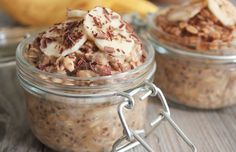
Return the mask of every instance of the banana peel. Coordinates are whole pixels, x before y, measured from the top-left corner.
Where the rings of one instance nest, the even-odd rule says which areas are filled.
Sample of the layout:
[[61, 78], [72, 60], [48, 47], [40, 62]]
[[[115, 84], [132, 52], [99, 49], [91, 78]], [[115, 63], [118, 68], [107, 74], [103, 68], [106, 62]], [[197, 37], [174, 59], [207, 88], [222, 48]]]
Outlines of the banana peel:
[[23, 25], [40, 26], [50, 25], [65, 20], [66, 16], [66, 8], [74, 9], [78, 9], [89, 10], [97, 6], [102, 6], [110, 8], [115, 11], [119, 13], [138, 12], [143, 16], [150, 12], [157, 12], [157, 7], [153, 4], [146, 0], [10, 0], [0, 0], [0, 6], [11, 16], [17, 21]]

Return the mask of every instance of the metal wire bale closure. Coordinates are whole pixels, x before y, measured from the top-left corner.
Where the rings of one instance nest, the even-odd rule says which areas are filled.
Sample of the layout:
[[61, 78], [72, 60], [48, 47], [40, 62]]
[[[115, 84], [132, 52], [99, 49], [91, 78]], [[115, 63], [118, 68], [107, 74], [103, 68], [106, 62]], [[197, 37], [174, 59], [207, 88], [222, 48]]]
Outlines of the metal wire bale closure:
[[[123, 92], [118, 94], [120, 96], [124, 97], [125, 99], [118, 107], [118, 115], [119, 117], [124, 130], [123, 131], [123, 136], [118, 139], [113, 145], [112, 150], [111, 152], [125, 152], [139, 145], [141, 145], [146, 151], [150, 152], [154, 152], [154, 151], [144, 139], [148, 137], [159, 125], [163, 120], [166, 120], [175, 130], [180, 136], [186, 144], [190, 147], [193, 152], [197, 152], [197, 150], [195, 146], [190, 140], [183, 132], [173, 120], [170, 115], [170, 112], [169, 107], [165, 98], [162, 92], [157, 86], [152, 83], [148, 82], [145, 82], [144, 84], [128, 93]], [[124, 109], [129, 109], [130, 111], [134, 107], [135, 101], [133, 96], [140, 92], [141, 91], [145, 91], [144, 95], [140, 97], [141, 102], [142, 101], [148, 97], [151, 96], [157, 96], [160, 100], [162, 105], [162, 109], [157, 118], [150, 123], [151, 128], [149, 131], [145, 132], [145, 130], [134, 130], [130, 129], [125, 118], [124, 113]]]

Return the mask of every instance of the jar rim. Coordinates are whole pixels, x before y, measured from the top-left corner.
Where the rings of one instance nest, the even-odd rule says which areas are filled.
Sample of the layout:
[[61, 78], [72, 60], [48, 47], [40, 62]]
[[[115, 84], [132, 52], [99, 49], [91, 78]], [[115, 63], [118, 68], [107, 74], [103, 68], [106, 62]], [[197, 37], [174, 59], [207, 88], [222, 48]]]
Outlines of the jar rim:
[[[111, 75], [105, 76], [100, 76], [85, 78], [87, 77], [82, 77], [68, 76], [63, 74], [46, 72], [38, 69], [33, 66], [24, 59], [23, 54], [22, 54], [24, 50], [23, 48], [28, 44], [29, 44], [28, 42], [33, 40], [36, 37], [32, 36], [28, 38], [27, 38], [20, 42], [18, 46], [17, 47], [16, 56], [18, 63], [25, 67], [26, 68], [30, 71], [32, 71], [36, 72], [40, 74], [45, 74], [58, 78], [67, 78], [75, 80], [92, 80], [108, 79], [112, 77], [113, 78], [124, 77], [125, 75], [135, 73], [140, 70], [144, 69], [149, 65], [151, 64], [154, 57], [154, 52], [155, 54], [154, 49], [152, 46], [153, 45], [148, 45], [149, 49], [148, 47], [149, 52], [147, 57], [144, 63], [141, 65], [131, 70], [120, 73], [116, 73]], [[152, 50], [153, 50], [153, 51], [149, 51]]]
[[15, 62], [15, 54], [18, 43], [23, 39], [29, 35], [42, 30], [46, 27], [43, 27], [6, 27], [0, 27], [0, 64], [4, 64], [10, 62]]
[[[31, 37], [24, 40], [18, 45], [16, 53], [17, 69], [17, 74], [20, 81], [23, 80], [22, 82], [30, 85], [47, 92], [51, 92], [55, 93], [54, 89], [60, 92], [55, 94], [63, 94], [64, 90], [62, 89], [66, 89], [70, 91], [77, 89], [83, 89], [87, 91], [97, 89], [104, 89], [109, 90], [114, 93], [123, 89], [127, 90], [131, 89], [131, 86], [127, 86], [129, 82], [135, 81], [142, 80], [142, 77], [146, 76], [150, 79], [150, 76], [147, 76], [150, 72], [154, 74], [153, 69], [155, 69], [154, 56], [155, 51], [152, 45], [146, 39], [144, 45], [147, 52], [147, 58], [143, 64], [133, 69], [128, 71], [107, 76], [92, 77], [88, 78], [84, 77], [76, 77], [55, 73], [51, 73], [39, 70], [29, 63], [26, 60], [23, 55], [25, 48], [29, 43], [33, 41], [34, 37]], [[106, 84], [91, 85], [93, 86], [87, 85], [83, 86], [77, 85], [71, 85], [59, 84], [50, 80], [50, 84], [44, 80], [38, 79], [33, 78], [36, 76], [31, 74], [33, 73], [40, 75], [44, 75], [47, 77], [66, 80], [72, 80], [73, 82], [80, 81], [103, 81], [110, 82], [110, 84], [106, 83]], [[90, 93], [89, 96], [93, 96], [93, 93]], [[45, 85], [41, 85], [42, 80]], [[77, 96], [79, 95], [75, 93], [71, 93]], [[51, 86], [45, 86], [49, 84]], [[114, 87], [114, 90], [110, 89]], [[143, 82], [138, 82], [141, 83]]]
[[[178, 45], [178, 43], [173, 46], [172, 46], [167, 43], [168, 44], [163, 43], [156, 38], [155, 38], [153, 34], [155, 34], [154, 31], [161, 33], [159, 34], [164, 34], [168, 36], [172, 36], [171, 35], [159, 29], [155, 21], [157, 16], [161, 14], [162, 13], [157, 13], [150, 15], [148, 19], [148, 39], [154, 44], [154, 48], [155, 47], [161, 48], [160, 47], [166, 51], [167, 51], [176, 55], [189, 57], [199, 59], [205, 59], [222, 61], [231, 62], [236, 62], [236, 54], [222, 55], [215, 55], [204, 53], [203, 52], [203, 51], [198, 50], [192, 51], [188, 51], [188, 49], [184, 47], [181, 47], [181, 45]], [[215, 51], [224, 51], [219, 49]], [[212, 43], [203, 43], [206, 44], [214, 44]], [[236, 51], [236, 46], [235, 49]], [[206, 51], [208, 51], [207, 49]]]

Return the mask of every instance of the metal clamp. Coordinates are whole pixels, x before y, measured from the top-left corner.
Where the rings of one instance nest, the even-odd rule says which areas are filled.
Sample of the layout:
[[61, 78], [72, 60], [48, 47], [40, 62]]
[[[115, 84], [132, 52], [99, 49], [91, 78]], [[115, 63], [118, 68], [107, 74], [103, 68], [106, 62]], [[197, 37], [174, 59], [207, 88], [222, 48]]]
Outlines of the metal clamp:
[[[125, 152], [139, 145], [143, 146], [144, 149], [149, 152], [154, 152], [154, 151], [151, 147], [144, 139], [148, 137], [159, 125], [162, 121], [167, 120], [169, 123], [175, 130], [180, 136], [186, 144], [190, 147], [193, 152], [197, 152], [197, 150], [195, 146], [190, 140], [183, 132], [173, 120], [170, 115], [170, 112], [169, 107], [163, 94], [161, 90], [156, 86], [152, 83], [148, 82], [146, 82], [140, 87], [135, 89], [129, 93], [120, 93], [117, 95], [124, 97], [125, 97], [125, 101], [121, 103], [118, 107], [118, 114], [122, 125], [124, 129], [123, 134], [123, 136], [118, 139], [113, 145], [112, 151], [110, 152]], [[140, 98], [141, 102], [149, 96], [158, 96], [161, 102], [163, 108], [159, 114], [159, 116], [149, 124], [151, 127], [150, 131], [145, 132], [145, 130], [133, 130], [129, 128], [126, 120], [124, 114], [124, 109], [132, 109], [135, 103], [134, 100], [133, 96], [139, 92], [141, 91], [145, 91], [145, 94]]]

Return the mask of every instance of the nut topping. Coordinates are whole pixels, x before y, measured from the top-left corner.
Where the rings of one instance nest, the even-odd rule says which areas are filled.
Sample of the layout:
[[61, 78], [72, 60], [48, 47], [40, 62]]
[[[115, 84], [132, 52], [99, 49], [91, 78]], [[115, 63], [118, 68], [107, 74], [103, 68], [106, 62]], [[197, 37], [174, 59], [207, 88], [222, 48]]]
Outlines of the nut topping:
[[[236, 25], [235, 27], [236, 20], [234, 22], [234, 17], [236, 18], [236, 15], [231, 13], [231, 16], [225, 14], [229, 11], [225, 10], [227, 8], [233, 12], [236, 12], [236, 8], [231, 3], [226, 0], [193, 0], [195, 1], [188, 2], [182, 5], [173, 7], [167, 9], [156, 18], [157, 25], [160, 31], [155, 33], [159, 38], [160, 41], [167, 43], [179, 44], [184, 47], [190, 48], [192, 50], [200, 50], [198, 51], [207, 50], [220, 50], [222, 45], [223, 47], [228, 46], [234, 41], [236, 34], [235, 36]], [[219, 12], [214, 11], [213, 8], [216, 8]], [[221, 4], [222, 4], [222, 8], [217, 8]], [[166, 35], [162, 33], [166, 33]], [[186, 11], [189, 10], [190, 12]]]

